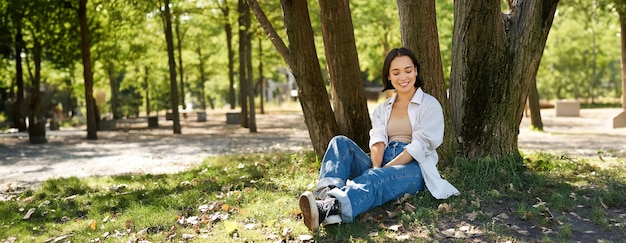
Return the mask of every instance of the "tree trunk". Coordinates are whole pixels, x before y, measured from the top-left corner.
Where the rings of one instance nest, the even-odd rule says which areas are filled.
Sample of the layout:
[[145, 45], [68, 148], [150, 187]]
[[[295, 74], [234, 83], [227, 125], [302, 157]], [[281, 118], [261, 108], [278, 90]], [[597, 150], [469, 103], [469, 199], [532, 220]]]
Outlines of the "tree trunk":
[[443, 109], [445, 120], [444, 141], [438, 150], [440, 157], [447, 161], [453, 157], [457, 151], [456, 141], [454, 132], [446, 86], [443, 74], [443, 71], [436, 18], [436, 8], [434, 0], [425, 1], [397, 0], [400, 22], [403, 46], [408, 48], [413, 51], [416, 56], [421, 67], [421, 76], [424, 81], [424, 85], [423, 89], [438, 99]]
[[123, 115], [120, 105], [119, 96], [119, 85], [118, 78], [115, 74], [115, 64], [111, 61], [105, 61], [107, 68], [107, 73], [109, 81], [110, 91], [111, 95], [110, 100], [111, 112], [114, 120], [121, 119]]
[[144, 68], [144, 74], [145, 72], [144, 81], [145, 98], [146, 102], [146, 116], [150, 116], [151, 109], [150, 104], [150, 96], [149, 87], [150, 89], [149, 82], [149, 69], [148, 65], [145, 65]]
[[259, 91], [260, 97], [260, 112], [261, 114], [265, 114], [264, 107], [264, 103], [265, 103], [264, 99], [265, 83], [265, 79], [263, 73], [263, 58], [262, 40], [260, 37], [259, 39], [258, 45], [259, 49], [259, 64], [258, 68], [259, 74], [259, 79], [258, 83], [260, 88], [259, 87], [260, 93]]
[[298, 89], [298, 95], [314, 150], [319, 156], [323, 156], [331, 138], [337, 134], [337, 126], [324, 83], [315, 47], [313, 31], [308, 11], [307, 1], [303, 0], [281, 0], [281, 4], [284, 12], [284, 19], [286, 31], [289, 41], [290, 59], [292, 64], [290, 67], [295, 77]]
[[621, 6], [621, 8], [618, 8], [619, 18], [620, 29], [622, 34], [620, 36], [620, 41], [622, 49], [622, 60], [621, 58], [622, 64], [622, 109], [623, 107], [625, 111], [626, 109], [626, 68], [623, 67], [626, 65], [626, 10], [626, 6]]
[[321, 23], [330, 82], [332, 89], [332, 97], [335, 119], [339, 129], [339, 133], [343, 134], [351, 138], [365, 151], [369, 151], [369, 132], [371, 125], [363, 83], [361, 78], [358, 57], [353, 30], [353, 26], [350, 7], [348, 0], [319, 0]]
[[164, 29], [166, 40], [167, 46], [168, 58], [170, 77], [170, 96], [173, 119], [173, 134], [181, 134], [180, 118], [179, 114], [178, 105], [178, 96], [176, 74], [176, 64], [175, 60], [173, 39], [170, 6], [170, 0], [165, 0], [163, 16], [164, 22]]
[[223, 15], [224, 27], [226, 36], [226, 40], [228, 56], [228, 67], [229, 89], [229, 94], [228, 98], [230, 105], [231, 110], [236, 108], [236, 95], [234, 87], [234, 57], [232, 45], [232, 27], [230, 23], [229, 16], [229, 10], [228, 1], [224, 0], [220, 7]]
[[451, 91], [452, 117], [456, 133], [459, 139], [462, 155], [470, 157], [478, 156], [483, 157], [489, 156], [497, 159], [520, 156], [517, 145], [517, 140], [526, 98], [537, 71], [557, 6], [559, 0], [541, 0], [513, 1], [510, 14], [502, 14], [500, 1], [460, 0], [454, 2], [454, 23], [451, 78]]
[[13, 118], [14, 126], [17, 127], [20, 132], [26, 131], [26, 127], [24, 111], [24, 84], [22, 62], [22, 48], [24, 44], [22, 32], [21, 23], [16, 23], [15, 48], [15, 58], [16, 80], [17, 91], [16, 98], [16, 102], [14, 105], [14, 113]]
[[[247, 78], [246, 76], [248, 86], [247, 87], [247, 96], [249, 103], [249, 118], [248, 122], [249, 128], [250, 133], [256, 133], [257, 131], [256, 123], [255, 106], [254, 83], [252, 63], [252, 34], [248, 32], [247, 41], [246, 56], [248, 57], [246, 58]], [[248, 7], [246, 3], [246, 15], [248, 26], [247, 24], [247, 29], [249, 29], [250, 19], [250, 12]]]
[[542, 131], [543, 131], [543, 125], [541, 115], [541, 108], [540, 106], [538, 90], [536, 84], [536, 79], [534, 79], [530, 88], [530, 91], [528, 97], [528, 104], [530, 112], [531, 122], [531, 128], [535, 130]]
[[241, 126], [245, 128], [249, 128], [248, 115], [248, 104], [247, 100], [248, 96], [247, 87], [247, 83], [248, 79], [247, 70], [246, 56], [248, 44], [248, 26], [246, 23], [246, 19], [247, 5], [244, 0], [238, 0], [238, 11], [239, 15], [238, 19], [239, 29], [238, 33], [239, 37], [239, 94], [239, 102], [241, 107], [240, 122]]
[[86, 8], [87, 0], [81, 0], [79, 7], [80, 30], [81, 36], [81, 51], [84, 71], [83, 71], [85, 91], [85, 95], [87, 114], [87, 139], [97, 139], [97, 120], [95, 108], [96, 108], [95, 100], [93, 97], [93, 76], [91, 67], [90, 52], [89, 34]]
[[29, 121], [28, 131], [29, 135], [29, 140], [31, 144], [39, 144], [47, 142], [45, 129], [46, 119], [43, 113], [40, 91], [41, 75], [41, 65], [42, 47], [39, 39], [35, 38], [33, 40], [34, 45], [33, 48], [33, 55], [35, 70], [34, 76], [32, 80], [31, 94], [30, 98]]
[[199, 60], [199, 69], [200, 79], [201, 99], [201, 108], [203, 112], [206, 111], [206, 102], [205, 85], [206, 75], [204, 69], [204, 59], [202, 55], [202, 50], [200, 45], [202, 44], [198, 43], [197, 50], [197, 52]]
[[182, 50], [182, 37], [180, 31], [180, 16], [177, 16], [176, 19], [175, 24], [175, 28], [177, 43], [178, 60], [180, 85], [180, 97], [183, 110], [184, 109], [186, 109], [186, 104], [184, 86], [184, 74], [182, 56], [183, 55]]

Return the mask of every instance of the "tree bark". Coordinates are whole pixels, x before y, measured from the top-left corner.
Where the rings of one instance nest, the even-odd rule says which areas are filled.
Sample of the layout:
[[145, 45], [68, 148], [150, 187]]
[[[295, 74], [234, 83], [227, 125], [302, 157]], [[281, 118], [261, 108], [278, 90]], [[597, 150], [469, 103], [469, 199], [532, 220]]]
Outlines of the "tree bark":
[[150, 116], [151, 109], [150, 104], [150, 96], [149, 87], [150, 89], [149, 80], [149, 69], [148, 65], [145, 65], [144, 68], [144, 88], [145, 92], [146, 108], [146, 116]]
[[397, 0], [402, 38], [402, 44], [414, 52], [421, 67], [421, 76], [424, 81], [424, 90], [438, 99], [442, 106], [444, 114], [445, 120], [444, 142], [438, 149], [439, 156], [446, 161], [452, 158], [457, 150], [455, 139], [454, 132], [446, 86], [443, 74], [443, 71], [436, 18], [436, 8], [434, 0], [425, 1]]
[[307, 1], [303, 0], [281, 0], [281, 4], [284, 12], [284, 21], [289, 43], [291, 65], [290, 67], [295, 77], [298, 90], [298, 95], [314, 150], [318, 155], [323, 156], [331, 138], [337, 134], [337, 126], [324, 83], [315, 47], [313, 31], [308, 11]]
[[30, 98], [29, 123], [28, 129], [29, 137], [29, 143], [34, 144], [47, 143], [45, 127], [46, 119], [43, 113], [40, 90], [41, 76], [41, 59], [43, 48], [39, 39], [35, 38], [33, 40], [33, 58], [35, 69], [34, 77], [32, 79], [32, 85]]
[[18, 128], [19, 131], [26, 131], [26, 127], [24, 111], [24, 84], [22, 62], [22, 48], [24, 44], [21, 25], [21, 20], [16, 20], [20, 22], [16, 24], [15, 47], [15, 58], [16, 80], [17, 92], [13, 118], [14, 126]]
[[166, 39], [168, 56], [168, 60], [170, 76], [170, 95], [171, 105], [173, 117], [173, 134], [182, 134], [181, 130], [179, 113], [178, 106], [178, 96], [176, 74], [176, 65], [174, 53], [174, 48], [173, 39], [170, 6], [170, 0], [165, 0], [163, 16], [164, 22], [164, 30]]
[[231, 110], [236, 108], [236, 96], [234, 86], [234, 57], [232, 45], [232, 27], [230, 23], [229, 16], [230, 8], [229, 10], [228, 1], [224, 0], [220, 7], [223, 15], [224, 27], [226, 36], [226, 40], [228, 56], [228, 67], [229, 89], [229, 101]]
[[330, 82], [335, 119], [339, 129], [339, 133], [346, 135], [356, 142], [363, 150], [369, 151], [369, 132], [371, 125], [363, 83], [361, 78], [358, 57], [353, 29], [350, 6], [348, 0], [319, 0], [321, 23]]
[[89, 34], [86, 8], [87, 0], [80, 0], [79, 12], [81, 39], [81, 50], [83, 65], [83, 71], [85, 91], [85, 95], [87, 114], [87, 139], [97, 139], [97, 120], [95, 108], [96, 108], [95, 100], [93, 97], [93, 77], [91, 65]]
[[559, 0], [541, 0], [513, 1], [510, 14], [503, 14], [499, 1], [459, 0], [454, 2], [454, 23], [451, 78], [451, 92], [452, 116], [455, 130], [459, 140], [462, 155], [470, 157], [491, 157], [498, 159], [509, 157], [520, 157], [517, 145], [517, 140], [525, 102], [531, 85], [536, 75], [546, 41]]
[[536, 79], [534, 79], [530, 88], [530, 91], [528, 97], [528, 104], [530, 112], [531, 124], [531, 128], [535, 130], [542, 131], [543, 131], [543, 125], [541, 115], [541, 108], [540, 106], [538, 90], [536, 84]]
[[200, 45], [198, 42], [197, 51], [199, 62], [200, 85], [201, 93], [201, 108], [204, 113], [206, 110], [206, 103], [205, 84], [206, 76], [204, 68], [204, 59], [202, 53], [202, 49]]
[[621, 49], [621, 62], [622, 94], [622, 108], [626, 110], [626, 67], [625, 69], [626, 61], [626, 33], [626, 19], [626, 6], [622, 6], [621, 8], [618, 8], [620, 27], [621, 33], [620, 37]]
[[180, 31], [180, 16], [176, 16], [175, 21], [175, 30], [177, 42], [178, 62], [179, 75], [180, 91], [180, 98], [183, 110], [184, 109], [186, 109], [186, 104], [184, 86], [184, 71], [182, 55], [183, 55], [182, 50], [182, 37]]
[[[247, 5], [244, 0], [238, 0], [238, 11], [239, 15], [238, 19], [239, 29], [238, 33], [239, 37], [239, 90], [240, 92], [239, 101], [241, 108], [240, 122], [241, 126], [245, 128], [249, 128], [248, 104], [247, 100], [248, 96], [247, 88], [249, 84], [248, 83], [247, 63], [246, 61], [247, 55], [248, 41], [248, 28], [250, 24], [246, 24], [246, 16], [247, 9]], [[247, 21], [249, 23], [249, 17]]]

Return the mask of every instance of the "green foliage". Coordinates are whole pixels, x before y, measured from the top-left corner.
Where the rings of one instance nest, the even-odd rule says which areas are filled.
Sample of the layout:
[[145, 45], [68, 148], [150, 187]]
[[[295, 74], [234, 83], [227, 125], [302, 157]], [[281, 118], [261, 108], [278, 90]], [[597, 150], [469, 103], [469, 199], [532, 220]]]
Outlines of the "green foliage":
[[621, 71], [620, 60], [621, 54], [619, 33], [620, 29], [618, 14], [612, 8], [603, 8], [594, 1], [560, 1], [546, 45], [537, 77], [537, 86], [542, 99], [554, 99], [575, 98], [586, 99], [597, 103], [602, 98], [619, 98], [621, 94]]

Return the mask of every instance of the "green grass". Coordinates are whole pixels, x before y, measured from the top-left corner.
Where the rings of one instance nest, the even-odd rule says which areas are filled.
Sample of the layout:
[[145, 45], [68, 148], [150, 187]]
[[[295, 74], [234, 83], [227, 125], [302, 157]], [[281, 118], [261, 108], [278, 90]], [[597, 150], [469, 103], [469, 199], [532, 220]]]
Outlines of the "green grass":
[[[535, 241], [564, 242], [576, 240], [585, 232], [577, 227], [582, 222], [608, 234], [598, 235], [599, 239], [620, 239], [625, 236], [624, 221], [613, 209], [624, 209], [626, 205], [626, 175], [622, 160], [615, 166], [606, 167], [595, 166], [599, 161], [542, 153], [529, 154], [522, 159], [470, 159], [458, 158], [451, 162], [449, 168], [442, 168], [442, 174], [463, 193], [445, 200], [437, 200], [425, 192], [385, 204], [359, 216], [355, 222], [322, 228], [316, 232], [309, 232], [303, 225], [296, 199], [302, 191], [312, 189], [318, 178], [319, 159], [311, 152], [291, 154], [281, 153], [237, 155], [208, 158], [200, 167], [180, 173], [164, 175], [127, 175], [108, 177], [50, 179], [37, 188], [14, 194], [11, 200], [0, 202], [0, 242], [14, 236], [17, 242], [42, 242], [56, 238], [76, 242], [104, 241], [119, 242], [146, 240], [153, 242], [264, 242], [312, 240], [319, 242], [384, 242], [402, 240], [422, 242], [439, 241], [465, 242], [477, 239], [489, 242], [508, 241]], [[446, 237], [451, 232], [464, 233], [466, 238]], [[28, 219], [23, 219], [29, 210], [35, 210]], [[547, 228], [554, 233], [540, 233]], [[579, 222], [572, 214], [581, 217]]]

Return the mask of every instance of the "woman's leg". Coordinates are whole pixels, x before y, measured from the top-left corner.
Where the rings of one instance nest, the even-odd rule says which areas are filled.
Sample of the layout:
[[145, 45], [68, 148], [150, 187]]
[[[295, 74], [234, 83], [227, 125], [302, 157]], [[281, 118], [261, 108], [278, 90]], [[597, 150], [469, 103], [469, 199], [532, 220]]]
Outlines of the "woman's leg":
[[[360, 214], [387, 202], [401, 197], [405, 194], [414, 194], [419, 191], [424, 190], [425, 186], [420, 167], [416, 160], [408, 164], [377, 169], [369, 169], [356, 178], [352, 178], [354, 183], [338, 188], [330, 190], [327, 194], [337, 198], [341, 204], [342, 222], [351, 222]], [[404, 150], [405, 143], [392, 143], [386, 148], [383, 163], [385, 164], [395, 157]]]
[[371, 168], [371, 159], [360, 147], [349, 138], [344, 136], [339, 135], [334, 137], [330, 142], [323, 158], [320, 170], [320, 175], [318, 183], [314, 191], [317, 196], [321, 198], [319, 194], [320, 190], [328, 187], [335, 188], [339, 188], [345, 186], [347, 180], [360, 176], [365, 171]]

